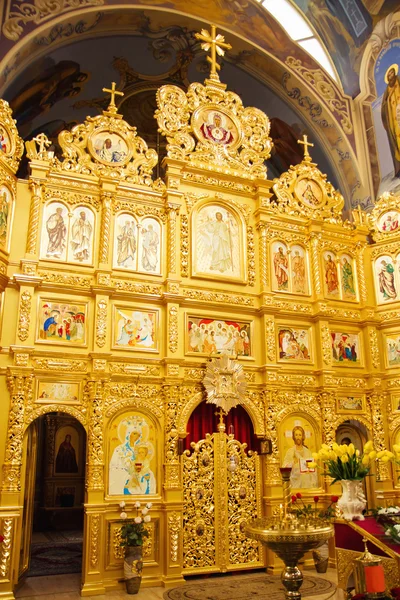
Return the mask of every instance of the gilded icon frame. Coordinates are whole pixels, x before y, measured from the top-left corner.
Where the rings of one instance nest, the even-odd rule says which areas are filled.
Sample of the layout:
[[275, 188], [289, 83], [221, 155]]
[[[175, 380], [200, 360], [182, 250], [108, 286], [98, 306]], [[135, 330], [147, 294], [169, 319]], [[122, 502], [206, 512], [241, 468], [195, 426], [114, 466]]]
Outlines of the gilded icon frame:
[[[37, 302], [37, 310], [36, 337], [35, 342], [41, 344], [45, 344], [68, 347], [87, 347], [88, 331], [89, 302], [78, 299], [74, 301], [70, 299], [66, 300], [57, 298], [51, 298], [39, 296]], [[59, 311], [56, 305], [66, 306], [71, 305], [78, 305], [82, 307], [82, 311], [78, 311], [75, 315], [82, 315], [78, 321], [79, 325], [83, 322], [83, 337], [82, 342], [76, 342], [66, 339], [57, 339], [57, 337], [50, 339], [44, 335], [46, 333], [41, 331], [41, 326], [42, 322], [41, 311], [46, 308], [45, 304], [54, 306], [51, 310], [49, 305], [47, 309], [49, 314], [54, 311]], [[70, 311], [64, 311], [66, 315]], [[42, 325], [44, 326], [45, 320]], [[82, 316], [84, 317], [82, 321]]]
[[[160, 309], [156, 308], [145, 310], [141, 308], [124, 304], [114, 304], [113, 307], [112, 330], [112, 349], [115, 350], [132, 352], [160, 353]], [[116, 322], [124, 319], [129, 319], [128, 311], [131, 313], [140, 313], [143, 317], [143, 324], [146, 325], [144, 320], [149, 318], [143, 315], [154, 315], [151, 319], [153, 324], [153, 341], [155, 346], [153, 348], [144, 346], [137, 346], [135, 342], [129, 345], [129, 341], [133, 341], [132, 336], [126, 344], [118, 344], [117, 336], [122, 333], [122, 329], [119, 324], [118, 327]], [[133, 329], [132, 332], [126, 332], [126, 338], [133, 335]]]
[[[384, 333], [383, 337], [384, 341], [385, 368], [389, 369], [398, 368], [400, 365], [400, 348], [398, 353], [399, 357], [399, 362], [395, 364], [395, 362], [391, 364], [389, 357], [388, 346], [388, 340], [392, 340], [395, 345], [396, 343], [396, 338], [398, 338], [399, 347], [400, 345], [400, 331], [398, 332], [388, 333]], [[396, 352], [397, 354], [397, 349]]]
[[[341, 395], [336, 398], [336, 412], [339, 414], [365, 414], [366, 410], [366, 399], [364, 394], [350, 394], [346, 396], [345, 395]], [[351, 398], [359, 400], [360, 408], [350, 408], [352, 407], [347, 408], [339, 401], [343, 400], [347, 400]]]
[[[332, 364], [333, 367], [349, 367], [353, 369], [356, 368], [364, 368], [364, 354], [362, 346], [362, 338], [361, 331], [352, 331], [346, 328], [348, 331], [342, 331], [334, 329], [330, 329], [331, 350]], [[348, 337], [353, 336], [357, 337], [358, 348], [359, 352], [357, 361], [350, 360], [347, 356], [346, 347], [345, 349], [346, 359], [344, 360], [336, 359], [334, 356], [334, 341], [332, 337], [332, 333], [339, 335], [343, 336], [344, 335]]]
[[[288, 364], [306, 364], [311, 365], [315, 363], [314, 355], [313, 332], [312, 326], [308, 324], [297, 324], [294, 326], [283, 323], [277, 323], [275, 332], [276, 340], [276, 345], [278, 360], [279, 363]], [[305, 345], [309, 358], [286, 358], [282, 357], [282, 353], [286, 353], [283, 346], [283, 339], [280, 335], [281, 332], [291, 333], [295, 340], [288, 340], [287, 335], [285, 339], [295, 347], [289, 352], [293, 351], [294, 355], [299, 354], [299, 350], [295, 344], [300, 345], [294, 333], [294, 332], [298, 332], [297, 337], [304, 338], [303, 331], [307, 336], [307, 345]], [[304, 355], [304, 349], [303, 351], [300, 346], [300, 352]]]
[[[184, 340], [185, 356], [199, 356], [206, 357], [210, 356], [210, 353], [205, 352], [189, 351], [189, 324], [192, 318], [199, 321], [204, 320], [208, 320], [217, 325], [219, 322], [223, 322], [227, 326], [234, 323], [238, 324], [244, 324], [240, 331], [240, 335], [245, 330], [244, 327], [248, 328], [247, 332], [249, 335], [250, 354], [246, 355], [236, 354], [234, 351], [229, 354], [232, 358], [240, 360], [254, 360], [253, 349], [254, 340], [254, 320], [241, 320], [226, 318], [228, 317], [211, 316], [201, 315], [203, 316], [196, 315], [190, 312], [185, 312], [185, 333]], [[213, 355], [221, 355], [222, 351], [211, 353]]]
[[[195, 278], [236, 283], [247, 285], [247, 270], [245, 266], [247, 263], [247, 233], [243, 218], [234, 207], [230, 206], [229, 202], [225, 202], [218, 199], [210, 197], [195, 208], [192, 213], [190, 218], [191, 256], [190, 260], [191, 270], [191, 276]], [[197, 246], [199, 242], [197, 235], [199, 216], [207, 208], [215, 212], [215, 219], [222, 208], [229, 215], [233, 216], [237, 226], [239, 247], [238, 252], [239, 274], [226, 275], [216, 270], [212, 272], [211, 267], [207, 270], [203, 270], [198, 266], [199, 260], [199, 254]], [[233, 270], [233, 254], [234, 246], [232, 243], [232, 237], [230, 237], [230, 247], [231, 251], [230, 258]]]
[[[100, 128], [94, 130], [89, 137], [87, 146], [92, 159], [93, 160], [107, 166], [115, 165], [117, 168], [121, 167], [125, 167], [129, 162], [132, 156], [132, 146], [120, 132], [116, 131], [111, 131], [107, 128]], [[107, 161], [99, 157], [95, 149], [94, 144], [94, 139], [102, 134], [108, 135], [110, 136], [115, 135], [119, 137], [125, 144], [127, 148], [127, 154], [123, 161], [115, 162]]]

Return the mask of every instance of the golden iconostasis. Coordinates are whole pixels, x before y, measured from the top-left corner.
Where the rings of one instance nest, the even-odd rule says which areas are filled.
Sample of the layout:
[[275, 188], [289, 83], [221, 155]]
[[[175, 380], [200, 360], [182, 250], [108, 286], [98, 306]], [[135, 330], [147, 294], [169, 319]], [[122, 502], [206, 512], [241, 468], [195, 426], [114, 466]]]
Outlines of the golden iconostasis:
[[[187, 93], [171, 85], [158, 90], [157, 124], [168, 142], [165, 181], [152, 178], [158, 156], [116, 110], [113, 85], [108, 110], [59, 135], [64, 161], [54, 157], [42, 135], [27, 144], [31, 173], [28, 181], [16, 180], [15, 174], [23, 147], [7, 103], [1, 103], [2, 151], [0, 158], [0, 280], [2, 288], [1, 384], [7, 408], [0, 423], [0, 452], [4, 462], [0, 514], [5, 542], [0, 549], [0, 585], [9, 594], [28, 563], [29, 519], [21, 529], [21, 520], [29, 515], [30, 447], [37, 417], [52, 413], [77, 420], [87, 433], [85, 500], [83, 595], [91, 595], [118, 587], [122, 574], [119, 503], [151, 499], [154, 513], [146, 554], [145, 585], [171, 584], [182, 580], [183, 574], [243, 569], [257, 562], [275, 564], [250, 541], [243, 560], [239, 551], [246, 514], [277, 514], [281, 496], [279, 466], [293, 464], [292, 487], [312, 496], [317, 489], [322, 500], [331, 493], [327, 480], [307, 465], [322, 442], [349, 439], [358, 447], [373, 436], [375, 447], [390, 447], [400, 436], [399, 400], [400, 328], [398, 315], [399, 257], [398, 197], [388, 194], [380, 200], [370, 215], [355, 210], [352, 222], [342, 220], [343, 199], [313, 162], [307, 137], [303, 138], [304, 160], [274, 181], [269, 181], [264, 163], [271, 150], [268, 117], [259, 110], [243, 106], [239, 97], [225, 88], [215, 71], [204, 84], [192, 84]], [[271, 442], [272, 454], [249, 457], [242, 444], [219, 431], [182, 457], [181, 446], [192, 412], [205, 398], [202, 382], [207, 359], [226, 353], [242, 364], [248, 388], [243, 405], [250, 417], [256, 437]], [[385, 465], [378, 474], [380, 492], [389, 500], [398, 497], [397, 474]], [[83, 447], [71, 428], [54, 442], [70, 455]], [[227, 514], [239, 546], [230, 550], [228, 532], [219, 528]], [[212, 562], [204, 559], [206, 548], [218, 544]], [[208, 503], [215, 505], [215, 517], [204, 518]], [[183, 538], [185, 522], [194, 539]], [[372, 483], [368, 502], [375, 502]]]

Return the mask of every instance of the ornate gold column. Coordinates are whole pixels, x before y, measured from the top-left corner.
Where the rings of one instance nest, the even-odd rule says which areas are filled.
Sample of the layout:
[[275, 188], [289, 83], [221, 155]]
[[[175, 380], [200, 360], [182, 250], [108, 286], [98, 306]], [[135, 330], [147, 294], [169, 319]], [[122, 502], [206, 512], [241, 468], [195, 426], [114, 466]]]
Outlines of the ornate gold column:
[[30, 178], [29, 183], [32, 193], [29, 221], [28, 233], [26, 247], [26, 254], [36, 258], [38, 255], [38, 250], [37, 246], [39, 235], [39, 230], [40, 210], [42, 202], [42, 192], [43, 180], [35, 178]]
[[110, 254], [109, 250], [110, 246], [111, 232], [112, 212], [111, 208], [112, 206], [113, 192], [102, 190], [101, 196], [102, 210], [101, 221], [100, 236], [99, 263], [99, 268], [110, 268]]
[[257, 229], [259, 233], [259, 268], [260, 276], [261, 292], [269, 291], [270, 286], [269, 277], [269, 267], [268, 244], [268, 236], [269, 224], [265, 222], [261, 221], [257, 224]]
[[177, 269], [177, 215], [179, 214], [180, 206], [181, 205], [170, 202], [168, 202], [167, 207], [168, 214], [167, 231], [168, 247], [167, 262], [168, 278], [172, 277], [176, 279]]
[[89, 401], [88, 439], [87, 463], [86, 488], [88, 492], [97, 492], [96, 496], [102, 501], [102, 493], [104, 489], [104, 444], [103, 440], [104, 404], [103, 392], [105, 380], [99, 379], [90, 379], [86, 385], [86, 393], [88, 393]]
[[318, 232], [311, 232], [310, 236], [311, 244], [311, 252], [312, 274], [312, 281], [313, 279], [315, 293], [317, 297], [323, 296], [323, 292], [321, 283], [321, 279], [319, 259], [319, 242], [321, 238], [321, 234]]
[[365, 276], [364, 261], [364, 257], [365, 249], [367, 245], [365, 242], [358, 242], [356, 245], [356, 258], [357, 274], [359, 286], [360, 299], [363, 303], [367, 301], [367, 290]]
[[[373, 391], [367, 394], [367, 399], [371, 413], [372, 421], [373, 425], [372, 438], [376, 450], [379, 451], [389, 447], [388, 441], [385, 434], [386, 410], [385, 394], [381, 392], [379, 393]], [[376, 481], [379, 482], [381, 487], [383, 483], [384, 489], [390, 489], [392, 486], [391, 468], [389, 463], [383, 463], [379, 460], [376, 464]]]
[[[319, 399], [321, 407], [322, 419], [322, 435], [323, 443], [331, 445], [335, 442], [335, 421], [332, 419], [336, 409], [335, 404], [335, 397], [333, 392], [329, 391], [324, 391], [319, 394]], [[332, 479], [329, 475], [324, 475], [324, 488], [326, 492], [330, 492], [330, 484]]]

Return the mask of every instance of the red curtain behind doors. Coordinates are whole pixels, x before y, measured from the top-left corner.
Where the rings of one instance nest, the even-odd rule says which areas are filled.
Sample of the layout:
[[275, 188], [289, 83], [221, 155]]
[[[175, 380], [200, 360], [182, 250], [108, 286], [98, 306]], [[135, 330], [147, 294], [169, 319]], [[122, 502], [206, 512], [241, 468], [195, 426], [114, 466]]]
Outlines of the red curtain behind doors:
[[[214, 405], [203, 402], [193, 411], [187, 426], [188, 435], [184, 441], [184, 449], [190, 449], [190, 443], [198, 441], [205, 438], [206, 433], [213, 433], [217, 432], [217, 426], [220, 418], [215, 414], [218, 408]], [[254, 434], [252, 422], [247, 412], [242, 406], [238, 405], [236, 408], [232, 408], [225, 419], [226, 429], [226, 433], [234, 433], [234, 438], [243, 443], [247, 443], [247, 450], [257, 450], [258, 446], [257, 439]]]

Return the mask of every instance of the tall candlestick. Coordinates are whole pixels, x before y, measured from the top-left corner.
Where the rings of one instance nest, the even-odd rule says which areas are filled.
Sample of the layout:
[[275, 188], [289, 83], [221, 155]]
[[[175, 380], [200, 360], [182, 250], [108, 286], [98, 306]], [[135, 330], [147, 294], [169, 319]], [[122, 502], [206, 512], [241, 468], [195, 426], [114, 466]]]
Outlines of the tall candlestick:
[[282, 478], [283, 484], [283, 520], [286, 521], [289, 507], [290, 499], [290, 478], [292, 467], [281, 467], [280, 470]]

